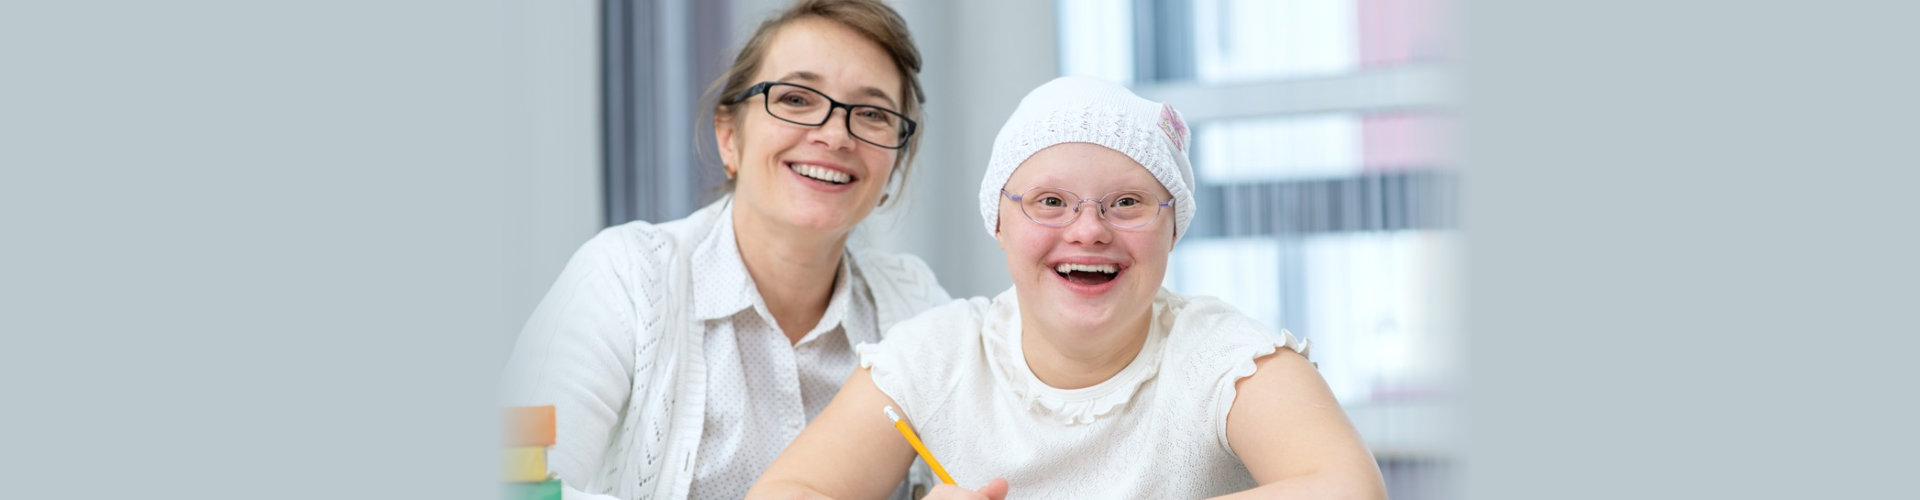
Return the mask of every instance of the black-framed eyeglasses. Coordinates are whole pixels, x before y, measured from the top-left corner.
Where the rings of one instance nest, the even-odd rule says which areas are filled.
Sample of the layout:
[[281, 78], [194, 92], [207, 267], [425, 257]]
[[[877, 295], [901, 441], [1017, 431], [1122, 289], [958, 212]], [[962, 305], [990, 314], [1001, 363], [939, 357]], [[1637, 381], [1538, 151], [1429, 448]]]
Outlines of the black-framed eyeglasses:
[[847, 131], [861, 141], [886, 149], [902, 149], [916, 130], [918, 124], [899, 112], [879, 106], [844, 103], [827, 97], [823, 92], [801, 85], [782, 82], [767, 81], [759, 83], [726, 101], [729, 106], [763, 93], [767, 95], [764, 108], [769, 115], [787, 122], [807, 126], [819, 126], [828, 122], [834, 109], [845, 108]]
[[1022, 211], [1031, 221], [1044, 226], [1057, 227], [1065, 226], [1077, 219], [1083, 205], [1090, 202], [1096, 204], [1100, 218], [1109, 225], [1123, 229], [1135, 229], [1143, 227], [1156, 220], [1162, 208], [1172, 206], [1172, 200], [1153, 202], [1150, 194], [1144, 191], [1132, 190], [1115, 191], [1099, 199], [1085, 199], [1070, 191], [1053, 187], [1035, 187], [1018, 196], [1001, 188], [1002, 195], [1019, 204]]

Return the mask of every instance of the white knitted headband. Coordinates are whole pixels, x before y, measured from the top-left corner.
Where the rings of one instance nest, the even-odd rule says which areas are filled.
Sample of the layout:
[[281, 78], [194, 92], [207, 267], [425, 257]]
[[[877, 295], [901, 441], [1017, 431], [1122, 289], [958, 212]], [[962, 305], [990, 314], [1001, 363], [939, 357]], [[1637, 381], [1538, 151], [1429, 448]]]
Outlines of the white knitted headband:
[[1083, 77], [1061, 77], [1040, 86], [1025, 96], [996, 137], [979, 195], [981, 214], [990, 237], [995, 233], [1001, 190], [1019, 165], [1035, 153], [1053, 145], [1074, 142], [1092, 143], [1120, 152], [1146, 168], [1172, 194], [1175, 222], [1175, 241], [1185, 235], [1194, 213], [1192, 198], [1193, 173], [1188, 156], [1189, 132], [1179, 113], [1169, 105], [1149, 101], [1114, 83]]

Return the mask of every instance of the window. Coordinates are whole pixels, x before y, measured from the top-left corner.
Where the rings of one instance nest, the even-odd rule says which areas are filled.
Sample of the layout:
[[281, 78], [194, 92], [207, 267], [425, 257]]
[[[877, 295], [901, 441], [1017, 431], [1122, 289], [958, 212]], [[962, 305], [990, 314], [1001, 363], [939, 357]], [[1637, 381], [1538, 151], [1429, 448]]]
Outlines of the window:
[[1192, 125], [1197, 211], [1193, 227], [1174, 252], [1166, 286], [1184, 293], [1218, 296], [1260, 320], [1313, 341], [1312, 357], [1381, 462], [1393, 498], [1446, 498], [1449, 492], [1448, 409], [1455, 395], [1450, 377], [1458, 304], [1456, 252], [1461, 244], [1456, 220], [1457, 164], [1446, 146], [1453, 122], [1446, 94], [1437, 0], [1059, 0], [1062, 74], [1099, 77], [1127, 84], [1146, 97], [1174, 104]]

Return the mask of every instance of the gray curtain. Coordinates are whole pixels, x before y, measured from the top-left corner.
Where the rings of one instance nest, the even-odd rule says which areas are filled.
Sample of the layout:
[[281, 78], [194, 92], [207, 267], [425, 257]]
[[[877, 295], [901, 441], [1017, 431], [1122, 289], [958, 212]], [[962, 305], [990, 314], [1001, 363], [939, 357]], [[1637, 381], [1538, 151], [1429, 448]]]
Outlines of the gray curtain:
[[611, 226], [635, 220], [660, 222], [683, 217], [712, 199], [722, 181], [708, 117], [702, 114], [701, 94], [731, 61], [729, 22], [730, 0], [601, 0], [602, 150], [605, 225]]

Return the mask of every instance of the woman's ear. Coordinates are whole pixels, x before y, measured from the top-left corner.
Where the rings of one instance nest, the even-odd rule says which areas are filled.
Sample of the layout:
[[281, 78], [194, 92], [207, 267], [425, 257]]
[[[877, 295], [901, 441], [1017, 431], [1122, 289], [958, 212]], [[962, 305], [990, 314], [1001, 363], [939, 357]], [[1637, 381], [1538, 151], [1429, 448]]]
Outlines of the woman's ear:
[[738, 165], [737, 156], [738, 152], [734, 140], [737, 136], [737, 129], [731, 113], [725, 109], [716, 109], [714, 116], [714, 131], [722, 165]]

